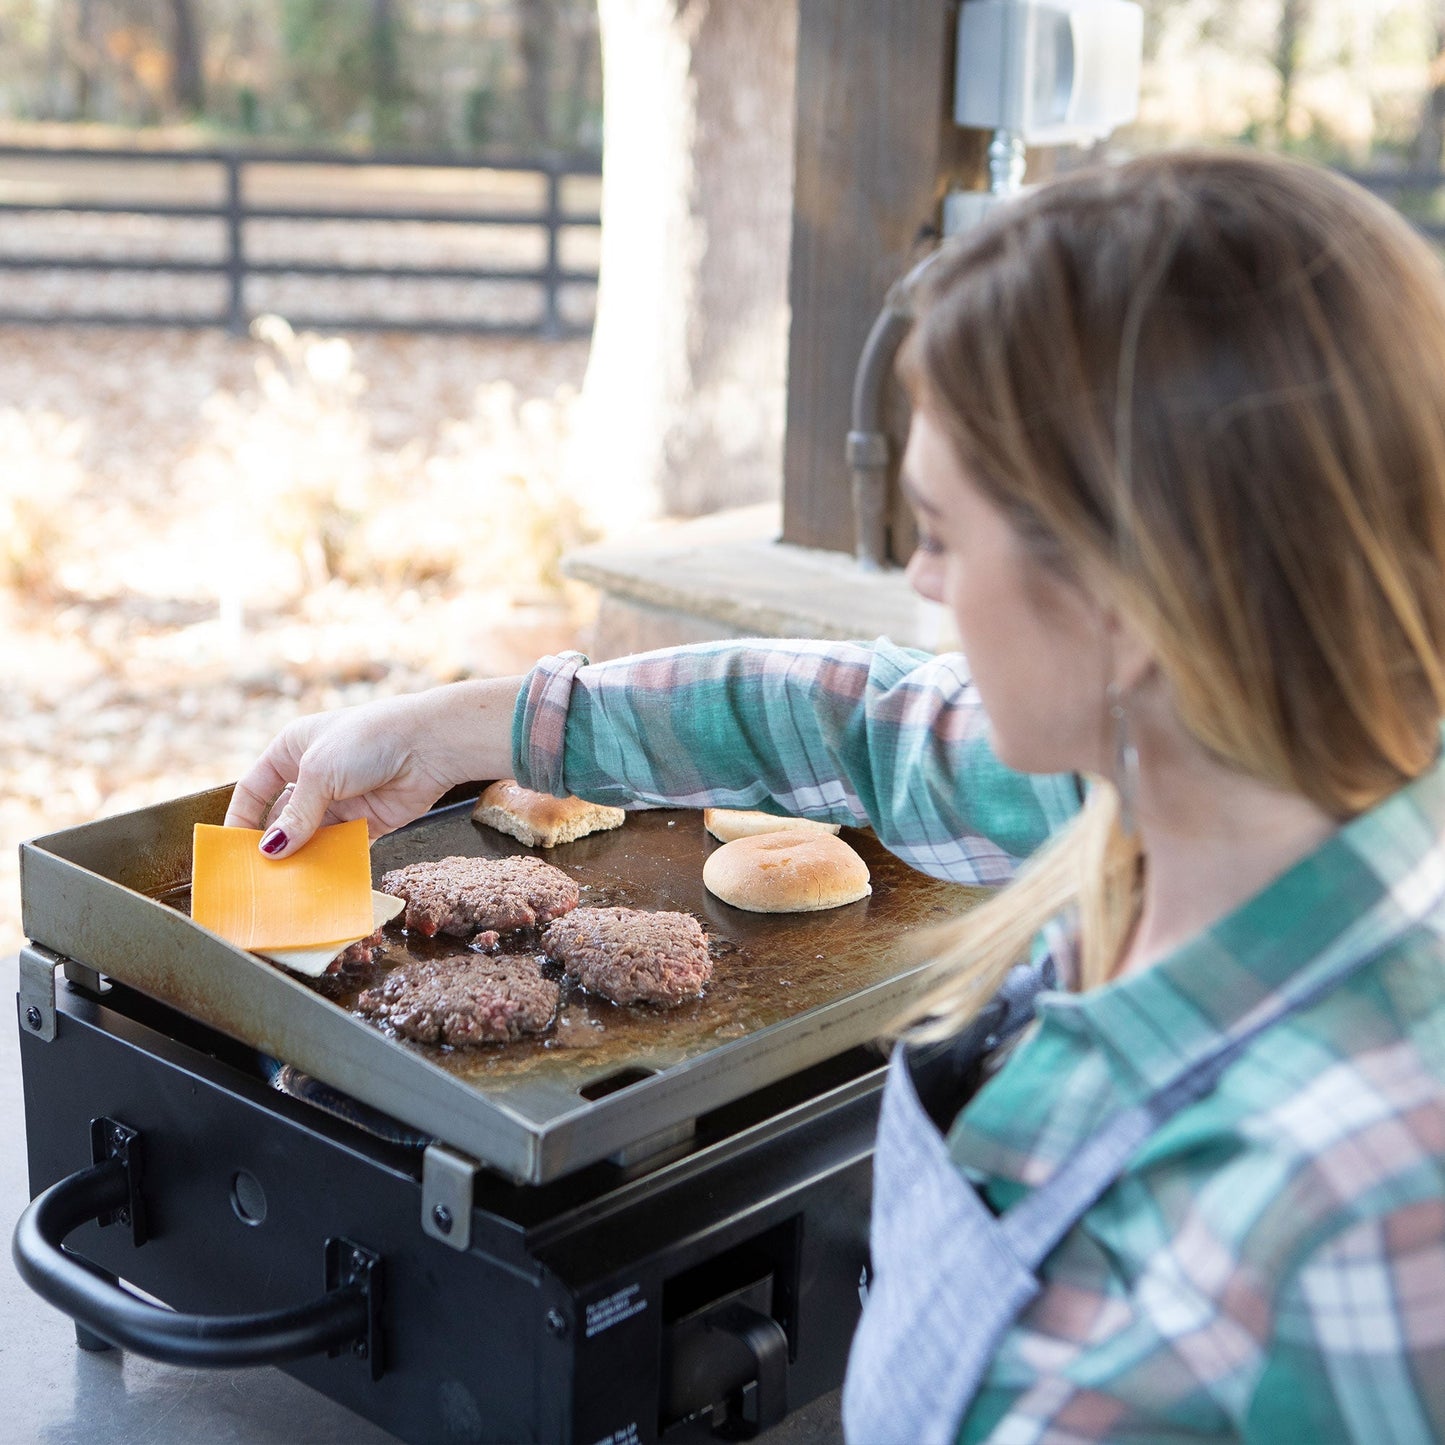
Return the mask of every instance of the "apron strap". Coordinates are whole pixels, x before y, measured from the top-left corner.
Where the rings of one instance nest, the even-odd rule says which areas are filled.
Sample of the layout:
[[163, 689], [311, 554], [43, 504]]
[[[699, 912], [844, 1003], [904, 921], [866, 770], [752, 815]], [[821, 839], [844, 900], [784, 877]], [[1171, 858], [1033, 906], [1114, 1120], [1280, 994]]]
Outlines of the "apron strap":
[[1143, 1103], [1117, 1113], [1106, 1125], [1076, 1148], [1044, 1183], [1027, 1194], [1001, 1216], [998, 1223], [1020, 1261], [1035, 1271], [1062, 1238], [1122, 1173], [1129, 1160], [1155, 1132], [1177, 1112], [1211, 1092], [1224, 1068], [1223, 1057], [1216, 1055]]

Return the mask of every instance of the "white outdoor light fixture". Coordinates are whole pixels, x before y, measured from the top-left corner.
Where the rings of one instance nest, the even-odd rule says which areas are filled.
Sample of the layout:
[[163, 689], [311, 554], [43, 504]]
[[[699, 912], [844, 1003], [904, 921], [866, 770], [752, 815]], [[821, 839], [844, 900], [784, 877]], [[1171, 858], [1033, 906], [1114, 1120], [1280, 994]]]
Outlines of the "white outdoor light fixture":
[[966, 0], [960, 10], [955, 71], [955, 120], [960, 126], [1015, 131], [1027, 144], [1054, 145], [1098, 140], [1137, 116], [1142, 46], [1142, 9], [1130, 0]]
[[1099, 140], [1137, 116], [1142, 52], [1143, 12], [1134, 0], [966, 0], [960, 10], [956, 50], [954, 120], [961, 126], [993, 131], [989, 152], [990, 188], [988, 193], [954, 192], [945, 203], [944, 231], [950, 234], [972, 222], [998, 198], [1021, 188], [1027, 147], [1086, 143]]
[[[1022, 187], [1026, 147], [1097, 142], [1137, 115], [1142, 54], [1143, 11], [1133, 0], [965, 0], [960, 9], [956, 53], [954, 118], [959, 126], [991, 131], [988, 191], [949, 191], [943, 204], [943, 233], [949, 237], [969, 228]], [[940, 252], [934, 251], [891, 288], [866, 342], [855, 375], [851, 426], [845, 451], [851, 475], [857, 558], [869, 570], [885, 565], [887, 547], [886, 501], [891, 449], [883, 418], [883, 390], [898, 348], [912, 323], [912, 284]]]

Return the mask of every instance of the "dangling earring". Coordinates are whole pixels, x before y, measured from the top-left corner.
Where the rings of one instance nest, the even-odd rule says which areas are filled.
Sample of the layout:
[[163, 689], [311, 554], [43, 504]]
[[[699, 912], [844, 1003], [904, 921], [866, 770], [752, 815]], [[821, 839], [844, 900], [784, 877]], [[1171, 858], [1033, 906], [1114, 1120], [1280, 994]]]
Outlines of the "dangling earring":
[[1106, 690], [1106, 699], [1114, 732], [1114, 753], [1112, 779], [1120, 800], [1120, 826], [1125, 835], [1132, 837], [1137, 831], [1136, 809], [1139, 786], [1139, 762], [1137, 749], [1130, 736], [1127, 710], [1119, 684], [1110, 682]]

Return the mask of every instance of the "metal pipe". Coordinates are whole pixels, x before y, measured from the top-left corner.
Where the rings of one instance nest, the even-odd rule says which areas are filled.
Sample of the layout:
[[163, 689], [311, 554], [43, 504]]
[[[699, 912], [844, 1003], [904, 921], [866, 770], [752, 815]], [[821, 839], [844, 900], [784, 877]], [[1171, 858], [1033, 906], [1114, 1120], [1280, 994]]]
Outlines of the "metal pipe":
[[883, 423], [883, 391], [898, 351], [913, 322], [912, 292], [918, 280], [940, 253], [935, 248], [892, 286], [865, 342], [855, 374], [852, 396], [851, 426], [846, 440], [846, 459], [850, 471], [856, 559], [863, 570], [881, 570], [887, 562], [886, 494], [892, 449]]
[[887, 303], [874, 322], [861, 354], [853, 385], [852, 424], [847, 437], [846, 456], [850, 470], [856, 558], [865, 570], [880, 570], [887, 560], [886, 491], [891, 448], [882, 423], [883, 387], [899, 348], [911, 325], [911, 315]]
[[987, 152], [990, 181], [990, 193], [996, 196], [1012, 196], [1022, 189], [1027, 160], [1025, 139], [1021, 133], [1006, 128], [994, 130]]

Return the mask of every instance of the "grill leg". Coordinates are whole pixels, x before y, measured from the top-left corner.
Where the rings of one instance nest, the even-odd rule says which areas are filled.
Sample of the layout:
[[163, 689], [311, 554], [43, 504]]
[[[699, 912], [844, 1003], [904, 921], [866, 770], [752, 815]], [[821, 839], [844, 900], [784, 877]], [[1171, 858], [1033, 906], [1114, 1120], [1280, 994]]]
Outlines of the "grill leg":
[[101, 1352], [110, 1350], [114, 1348], [111, 1342], [94, 1333], [85, 1326], [76, 1321], [74, 1328], [77, 1346], [81, 1350], [87, 1352]]

